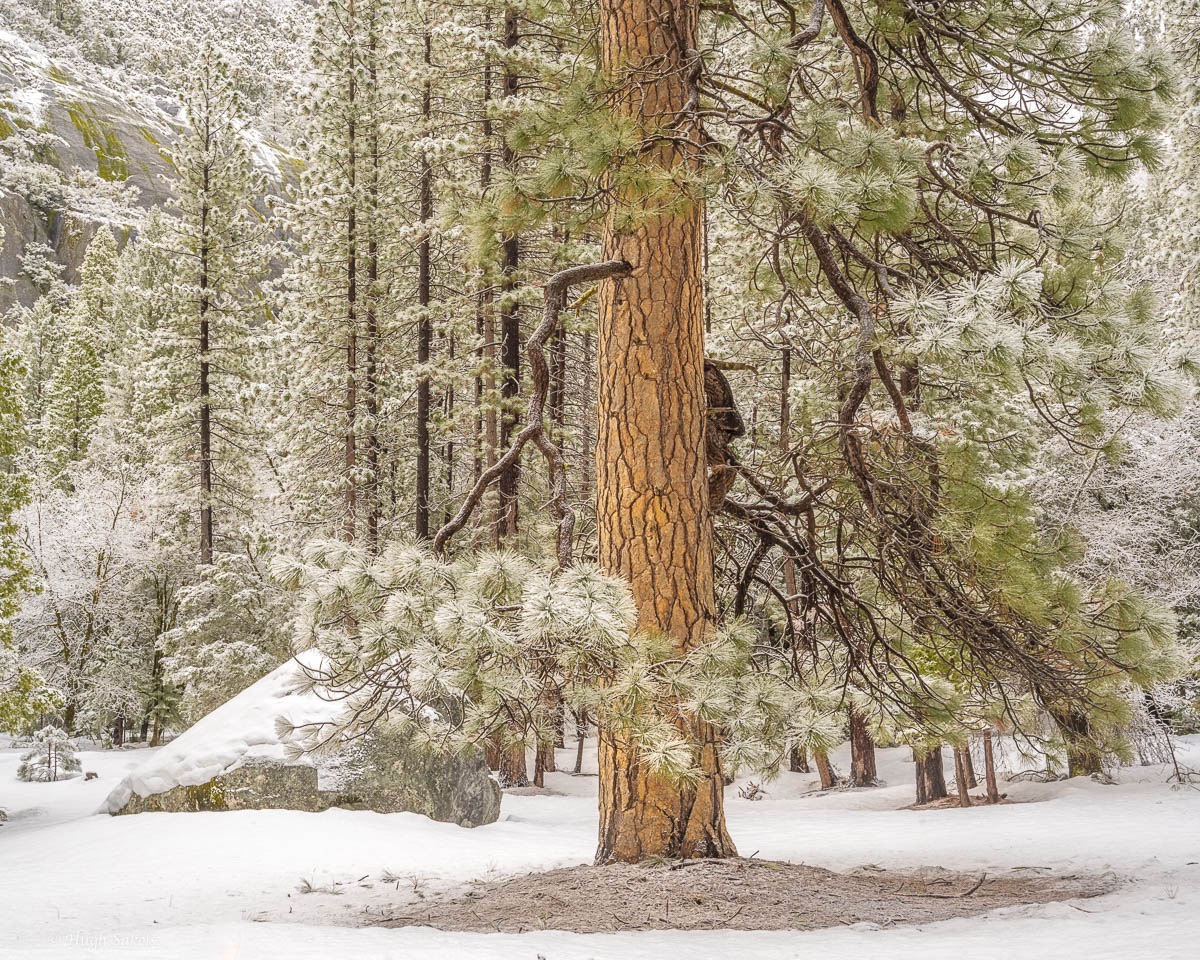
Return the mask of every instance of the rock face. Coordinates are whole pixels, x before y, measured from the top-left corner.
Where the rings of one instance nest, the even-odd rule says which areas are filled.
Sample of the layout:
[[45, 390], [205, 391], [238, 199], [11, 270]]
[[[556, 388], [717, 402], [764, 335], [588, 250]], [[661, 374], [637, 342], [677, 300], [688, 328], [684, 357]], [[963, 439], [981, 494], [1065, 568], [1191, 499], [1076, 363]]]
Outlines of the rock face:
[[369, 810], [381, 813], [413, 812], [469, 828], [495, 822], [500, 813], [501, 792], [479, 753], [447, 754], [414, 745], [409, 738], [394, 732], [379, 732], [321, 761], [321, 767], [255, 757], [200, 784], [179, 786], [144, 797], [134, 793], [112, 814], [280, 809], [318, 812], [334, 807]]
[[116, 815], [157, 812], [225, 811], [251, 809], [288, 809], [312, 812], [318, 812], [333, 805], [321, 797], [316, 769], [310, 766], [285, 764], [273, 759], [257, 758], [198, 785], [183, 785], [144, 797], [133, 793], [121, 808], [110, 812]]
[[109, 796], [101, 811], [116, 815], [135, 813], [283, 809], [317, 812], [334, 807], [371, 810], [382, 813], [411, 812], [471, 828], [493, 822], [499, 817], [501, 792], [479, 751], [452, 752], [414, 742], [409, 732], [380, 725], [364, 736], [320, 753], [292, 759], [277, 730], [277, 719], [287, 720], [278, 729], [334, 723], [343, 705], [309, 682], [319, 667], [315, 656], [304, 655], [283, 665], [197, 723], [125, 777]]
[[54, 250], [68, 283], [76, 282], [86, 246], [101, 223], [107, 223], [123, 242], [142, 210], [168, 199], [164, 176], [172, 169], [163, 151], [175, 138], [178, 121], [146, 94], [111, 89], [98, 77], [80, 77], [73, 65], [57, 61], [10, 33], [0, 38], [0, 222], [6, 235], [0, 245], [0, 270], [9, 283], [0, 284], [0, 312], [15, 302], [30, 304], [38, 293], [20, 271], [21, 252], [31, 243], [47, 244]]
[[493, 822], [499, 817], [501, 791], [479, 751], [448, 753], [413, 743], [411, 737], [394, 729], [380, 728], [343, 748], [340, 752], [319, 762], [322, 783], [333, 787], [321, 793], [337, 797], [332, 805], [386, 812], [410, 811], [424, 814], [433, 819], [472, 827]]

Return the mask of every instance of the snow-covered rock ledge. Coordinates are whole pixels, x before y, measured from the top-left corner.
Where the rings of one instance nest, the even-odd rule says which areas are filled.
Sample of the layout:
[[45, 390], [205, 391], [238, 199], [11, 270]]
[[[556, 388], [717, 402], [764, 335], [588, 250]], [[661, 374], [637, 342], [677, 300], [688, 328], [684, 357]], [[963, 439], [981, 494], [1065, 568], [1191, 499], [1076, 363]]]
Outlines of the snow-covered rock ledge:
[[450, 754], [414, 744], [408, 735], [393, 729], [378, 729], [336, 751], [292, 759], [277, 729], [336, 721], [344, 706], [307, 681], [306, 672], [320, 668], [319, 653], [307, 652], [283, 665], [201, 720], [130, 773], [114, 789], [100, 810], [112, 814], [282, 808], [316, 812], [336, 806], [374, 810], [381, 813], [412, 812], [470, 827], [493, 822], [499, 817], [500, 791], [479, 753]]

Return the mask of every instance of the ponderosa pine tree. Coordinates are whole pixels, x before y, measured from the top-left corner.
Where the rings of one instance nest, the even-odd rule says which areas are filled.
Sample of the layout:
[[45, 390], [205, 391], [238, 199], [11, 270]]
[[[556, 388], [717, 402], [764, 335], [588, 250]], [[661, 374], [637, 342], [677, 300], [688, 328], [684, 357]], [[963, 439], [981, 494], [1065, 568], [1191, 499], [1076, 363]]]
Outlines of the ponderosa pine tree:
[[175, 267], [167, 321], [156, 332], [157, 391], [169, 397], [157, 429], [166, 439], [177, 470], [193, 464], [198, 541], [198, 563], [211, 565], [218, 540], [217, 509], [224, 506], [239, 512], [246, 498], [246, 456], [252, 432], [243, 404], [251, 313], [256, 308], [250, 282], [262, 273], [265, 250], [263, 227], [251, 204], [262, 193], [262, 182], [245, 139], [246, 117], [229, 65], [218, 51], [207, 50], [191, 65], [183, 100], [189, 127], [172, 154], [176, 174], [175, 217], [165, 221], [164, 250]]
[[[981, 624], [1024, 632], [1052, 622], [1047, 611], [1075, 607], [1095, 679], [1125, 626], [1096, 619], [1112, 598], [1033, 597], [1029, 584], [1053, 582], [1038, 566], [1055, 546], [1038, 539], [1031, 467], [1040, 444], [1061, 433], [1078, 449], [1107, 444], [1101, 411], [1118, 406], [1168, 410], [1179, 397], [1179, 382], [1162, 358], [1144, 296], [1112, 271], [1120, 234], [1105, 223], [1098, 183], [1150, 160], [1169, 78], [1161, 52], [1124, 41], [1111, 4], [1055, 4], [1021, 12], [1001, 3], [937, 8], [816, 3], [807, 18], [766, 15], [763, 22], [736, 29], [701, 85], [728, 116], [747, 117], [782, 109], [788, 120], [764, 119], [760, 136], [738, 142], [734, 175], [720, 202], [722, 225], [715, 270], [724, 288], [739, 268], [724, 251], [763, 268], [743, 289], [764, 292], [761, 312], [733, 299], [743, 316], [775, 319], [736, 323], [745, 333], [727, 346], [753, 362], [762, 335], [811, 358], [794, 387], [804, 400], [773, 495], [784, 495], [782, 512], [757, 499], [730, 504], [738, 522], [776, 549], [776, 520], [791, 529], [782, 552], [811, 571], [801, 601], [828, 643], [844, 647], [852, 671], [902, 659], [906, 642], [937, 645], [952, 636], [973, 646], [968, 676], [1030, 674], [1012, 646], [972, 635]], [[988, 90], [1031, 83], [1025, 66], [1050, 75], [1059, 61], [1081, 67], [1046, 82], [1058, 115], [1023, 101], [988, 102]], [[829, 596], [823, 574], [853, 569], [867, 555], [881, 560], [881, 579], [859, 596]], [[1160, 624], [1146, 610], [1138, 620], [1152, 651], [1164, 639]], [[774, 253], [760, 261], [736, 252], [765, 238]], [[742, 51], [772, 65], [761, 72], [742, 70]], [[953, 588], [973, 580], [991, 589], [987, 597]], [[940, 623], [933, 636], [916, 639], [913, 625]], [[1048, 36], [1071, 36], [1068, 46], [1049, 48]], [[752, 583], [759, 558], [740, 572]], [[1137, 349], [1112, 351], [1112, 336]], [[1054, 566], [1065, 569], [1069, 553], [1057, 552]], [[883, 613], [873, 626], [864, 602]]]
[[[614, 92], [614, 112], [634, 131], [636, 146], [612, 174], [614, 203], [604, 230], [603, 258], [630, 263], [633, 275], [601, 285], [598, 345], [597, 524], [601, 564], [632, 585], [639, 631], [666, 636], [681, 653], [703, 643], [714, 624], [713, 560], [705, 452], [704, 311], [701, 240], [703, 197], [698, 181], [702, 140], [695, 102], [700, 6], [695, 0], [603, 1], [600, 12], [601, 67]], [[708, 723], [681, 714], [679, 722], [695, 745], [697, 777], [675, 781], [650, 768], [633, 745], [610, 729], [600, 733], [600, 836], [596, 861], [638, 862], [649, 857], [724, 857], [736, 853], [724, 823], [724, 778], [717, 747], [718, 732]]]
[[397, 414], [394, 397], [384, 387], [398, 365], [385, 347], [395, 338], [404, 253], [397, 241], [411, 222], [404, 214], [404, 160], [399, 141], [402, 100], [396, 86], [399, 6], [374, 0], [328, 0], [318, 10], [310, 52], [314, 69], [303, 98], [303, 132], [297, 149], [304, 163], [297, 194], [285, 216], [298, 248], [279, 334], [277, 363], [284, 383], [285, 408], [279, 412], [285, 446], [278, 456], [288, 463], [296, 513], [306, 521], [338, 526], [348, 542], [361, 537], [377, 542], [388, 496], [383, 477], [395, 468], [396, 444], [383, 440], [382, 423]]

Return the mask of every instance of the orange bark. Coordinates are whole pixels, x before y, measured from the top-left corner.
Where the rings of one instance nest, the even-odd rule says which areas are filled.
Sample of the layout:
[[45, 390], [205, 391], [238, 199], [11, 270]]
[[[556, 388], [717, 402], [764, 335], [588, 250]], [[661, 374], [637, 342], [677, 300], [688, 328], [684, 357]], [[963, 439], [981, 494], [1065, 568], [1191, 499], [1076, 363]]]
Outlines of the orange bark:
[[[617, 92], [614, 111], [638, 124], [645, 146], [635, 161], [674, 173], [675, 184], [648, 195], [619, 187], [604, 238], [604, 260], [625, 260], [633, 266], [632, 276], [601, 285], [598, 339], [597, 520], [601, 563], [631, 582], [641, 630], [667, 634], [682, 651], [702, 641], [714, 617], [713, 565], [705, 452], [704, 323], [701, 242], [702, 198], [692, 195], [685, 178], [698, 164], [698, 132], [691, 114], [698, 14], [696, 0], [601, 0], [601, 64]], [[696, 744], [699, 781], [678, 783], [652, 773], [637, 748], [609, 729], [600, 733], [600, 833], [597, 862], [636, 862], [651, 856], [704, 857], [736, 855], [724, 824], [722, 775], [715, 729], [682, 716], [678, 722]], [[630, 210], [643, 212], [630, 223]]]

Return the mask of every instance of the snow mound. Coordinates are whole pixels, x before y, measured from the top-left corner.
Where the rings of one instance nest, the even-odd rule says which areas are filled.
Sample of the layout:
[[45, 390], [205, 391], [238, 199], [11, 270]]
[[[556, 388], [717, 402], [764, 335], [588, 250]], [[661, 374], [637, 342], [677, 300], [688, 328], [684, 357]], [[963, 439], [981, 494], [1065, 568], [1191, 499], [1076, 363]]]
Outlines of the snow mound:
[[251, 760], [264, 759], [316, 765], [310, 758], [291, 756], [277, 728], [335, 722], [345, 709], [344, 701], [331, 699], [309, 679], [322, 668], [322, 656], [316, 651], [306, 651], [276, 669], [205, 717], [128, 774], [110, 794], [99, 812], [113, 814], [122, 809], [134, 793], [144, 798], [182, 786], [200, 785]]

